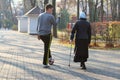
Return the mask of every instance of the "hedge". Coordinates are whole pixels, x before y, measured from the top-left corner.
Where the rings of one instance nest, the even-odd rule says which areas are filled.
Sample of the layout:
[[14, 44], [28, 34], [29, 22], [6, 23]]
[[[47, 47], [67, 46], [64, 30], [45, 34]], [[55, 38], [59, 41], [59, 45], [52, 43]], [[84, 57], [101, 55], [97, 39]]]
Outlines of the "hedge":
[[[91, 23], [92, 29], [92, 35], [96, 45], [98, 39], [102, 40], [100, 41], [105, 41], [106, 43], [106, 45], [110, 45], [112, 47], [116, 46], [114, 45], [116, 44], [120, 45], [120, 44], [118, 44], [120, 39], [120, 22], [116, 21], [112, 22], [112, 21], [108, 22], [97, 22]], [[99, 35], [99, 39], [98, 37]]]

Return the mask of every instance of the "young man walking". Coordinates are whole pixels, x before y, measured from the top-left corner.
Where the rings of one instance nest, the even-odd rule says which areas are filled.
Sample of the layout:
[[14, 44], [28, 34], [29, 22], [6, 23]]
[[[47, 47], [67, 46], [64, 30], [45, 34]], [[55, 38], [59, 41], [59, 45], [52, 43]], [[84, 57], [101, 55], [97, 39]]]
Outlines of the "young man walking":
[[54, 63], [54, 59], [53, 61], [50, 49], [52, 38], [51, 30], [52, 26], [52, 25], [56, 26], [58, 21], [58, 19], [56, 22], [54, 16], [52, 15], [53, 7], [51, 4], [47, 4], [45, 8], [45, 12], [40, 14], [38, 18], [37, 30], [38, 34], [38, 40], [42, 39], [41, 40], [43, 41], [44, 45], [44, 53], [43, 62], [44, 68], [48, 68], [49, 67], [48, 64], [52, 65]]

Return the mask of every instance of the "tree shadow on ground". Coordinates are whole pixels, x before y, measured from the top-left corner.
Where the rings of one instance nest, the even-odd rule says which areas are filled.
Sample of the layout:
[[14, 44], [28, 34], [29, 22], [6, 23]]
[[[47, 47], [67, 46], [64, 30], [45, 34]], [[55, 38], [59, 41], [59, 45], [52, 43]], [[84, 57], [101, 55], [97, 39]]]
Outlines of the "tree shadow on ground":
[[[88, 72], [95, 73], [95, 74], [104, 75], [104, 76], [112, 77], [116, 79], [120, 79], [120, 73], [118, 73], [120, 70], [118, 71], [117, 69], [111, 68], [111, 67], [117, 67], [120, 68], [120, 64], [116, 64], [116, 63], [108, 62], [108, 61], [100, 61], [95, 59], [90, 59], [91, 64], [93, 62], [96, 63], [98, 65], [92, 64], [92, 66], [96, 66], [96, 67], [90, 67], [88, 68]], [[108, 67], [104, 66], [103, 65], [107, 65]], [[97, 68], [97, 67], [101, 67], [101, 68]], [[102, 64], [104, 64], [102, 65]], [[109, 67], [110, 66], [110, 67]], [[116, 72], [117, 71], [117, 72]]]

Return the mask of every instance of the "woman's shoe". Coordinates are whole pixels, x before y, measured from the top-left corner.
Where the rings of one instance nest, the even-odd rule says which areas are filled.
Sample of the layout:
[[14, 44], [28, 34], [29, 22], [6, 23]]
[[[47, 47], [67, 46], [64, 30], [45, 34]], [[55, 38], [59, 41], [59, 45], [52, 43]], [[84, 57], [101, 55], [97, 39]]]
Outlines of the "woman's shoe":
[[80, 67], [84, 66], [82, 65], [84, 64], [80, 63]]
[[86, 67], [84, 66], [81, 68], [84, 70], [86, 70]]
[[82, 65], [82, 69], [85, 70], [86, 70], [86, 66], [84, 62]]

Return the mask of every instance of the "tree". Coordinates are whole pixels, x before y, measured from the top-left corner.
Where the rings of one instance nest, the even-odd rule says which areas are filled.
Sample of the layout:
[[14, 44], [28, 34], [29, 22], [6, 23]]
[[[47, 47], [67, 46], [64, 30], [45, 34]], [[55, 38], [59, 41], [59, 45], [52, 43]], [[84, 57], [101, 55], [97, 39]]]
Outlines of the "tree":
[[[56, 0], [52, 0], [53, 7], [54, 7], [53, 11], [53, 15], [56, 16]], [[55, 26], [53, 26], [53, 35], [56, 39], [57, 37], [57, 27]], [[55, 16], [55, 18], [56, 18], [56, 17]]]
[[31, 4], [32, 9], [34, 6], [35, 8], [36, 2], [36, 0], [30, 0]]
[[[93, 22], [96, 22], [97, 12], [98, 0], [96, 0], [96, 1], [94, 9], [96, 9], [94, 11]], [[96, 32], [96, 28], [92, 29], [94, 33], [95, 34], [93, 34], [95, 38], [94, 37], [95, 41], [94, 45], [96, 46], [97, 45], [96, 40], [97, 42], [96, 36], [97, 38]], [[92, 25], [95, 27], [95, 24]]]
[[104, 13], [103, 4], [103, 0], [101, 0], [101, 22], [103, 22]]
[[59, 30], [63, 30], [67, 28], [66, 27], [69, 21], [69, 14], [67, 10], [68, 9], [62, 9], [60, 13], [61, 13], [61, 17], [59, 25]]
[[48, 4], [49, 0], [44, 0], [44, 5]]
[[[73, 7], [74, 8], [75, 8], [75, 7], [77, 3], [77, 1], [75, 0], [66, 0], [67, 8], [69, 9]], [[70, 7], [71, 5], [72, 7]]]
[[95, 8], [94, 17], [93, 21], [96, 22], [97, 12], [98, 0], [96, 0]]
[[89, 10], [89, 18], [90, 22], [95, 22], [93, 21], [94, 9], [94, 4], [93, 0], [88, 0]]
[[[12, 0], [0, 0], [1, 5], [0, 6], [0, 15], [1, 19], [0, 17], [1, 21], [2, 27], [4, 27], [4, 25], [8, 25], [10, 24], [4, 22], [7, 20], [7, 22], [8, 22], [12, 23], [13, 21], [13, 15], [12, 8], [11, 4]], [[11, 25], [9, 27], [13, 25], [11, 23]]]
[[112, 19], [113, 21], [117, 20], [117, 1], [119, 0], [110, 0], [111, 7]]
[[45, 10], [45, 5], [48, 4], [49, 0], [44, 0], [44, 12]]
[[79, 19], [79, 0], [77, 0], [77, 19]]
[[29, 11], [31, 9], [36, 6], [36, 4], [37, 0], [23, 0], [24, 6], [24, 11], [25, 13]]
[[118, 21], [120, 21], [120, 0], [117, 0], [118, 2], [117, 1], [118, 5]]
[[108, 10], [109, 12], [109, 0], [106, 0], [107, 6], [107, 14], [106, 12], [107, 16], [106, 14], [107, 18], [107, 22], [108, 20], [108, 16], [109, 18], [108, 12], [109, 14]]

